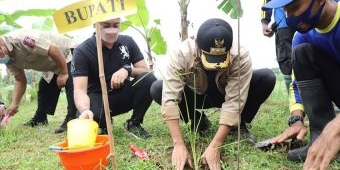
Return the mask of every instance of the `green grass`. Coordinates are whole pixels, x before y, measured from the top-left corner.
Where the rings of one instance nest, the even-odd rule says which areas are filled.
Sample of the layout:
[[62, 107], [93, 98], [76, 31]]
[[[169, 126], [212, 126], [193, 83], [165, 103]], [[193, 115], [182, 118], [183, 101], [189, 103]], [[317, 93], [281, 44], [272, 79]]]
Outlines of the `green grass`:
[[[0, 170], [54, 170], [63, 169], [60, 164], [58, 155], [47, 148], [55, 143], [66, 139], [66, 133], [60, 134], [54, 134], [54, 129], [59, 126], [62, 122], [66, 113], [66, 100], [64, 92], [60, 99], [55, 116], [49, 116], [49, 126], [39, 126], [35, 128], [26, 127], [22, 125], [32, 117], [36, 108], [36, 102], [26, 102], [21, 105], [19, 113], [11, 119], [10, 125], [0, 128]], [[152, 138], [145, 140], [132, 138], [126, 134], [123, 129], [123, 125], [127, 119], [132, 115], [128, 113], [113, 118], [113, 132], [115, 140], [115, 152], [118, 169], [131, 170], [146, 169], [144, 170], [172, 169], [171, 162], [172, 143], [166, 126], [162, 120], [159, 106], [154, 102], [146, 114], [143, 126], [154, 135]], [[261, 107], [259, 112], [252, 123], [252, 130], [259, 140], [268, 139], [280, 133], [287, 127], [286, 122], [289, 116], [287, 95], [282, 77], [278, 77], [278, 81], [274, 91], [269, 98]], [[240, 169], [245, 170], [289, 170], [302, 169], [302, 163], [295, 163], [287, 160], [285, 151], [277, 150], [266, 152], [256, 149], [253, 145], [242, 140], [241, 144]], [[237, 167], [237, 136], [228, 136], [221, 150], [222, 158], [222, 166], [224, 169], [233, 170]], [[207, 111], [212, 124], [212, 126], [206, 137], [201, 137], [197, 139], [196, 150], [199, 155], [208, 144], [210, 140], [213, 136], [218, 125], [219, 114], [216, 109], [212, 109]], [[148, 152], [150, 159], [145, 161], [141, 161], [134, 156], [129, 149], [129, 144], [134, 144]], [[340, 169], [340, 162], [333, 162], [330, 169]], [[185, 129], [185, 124], [181, 123], [182, 129]], [[112, 169], [111, 165], [106, 169]], [[185, 135], [188, 131], [184, 130]], [[207, 169], [201, 167], [198, 169]]]

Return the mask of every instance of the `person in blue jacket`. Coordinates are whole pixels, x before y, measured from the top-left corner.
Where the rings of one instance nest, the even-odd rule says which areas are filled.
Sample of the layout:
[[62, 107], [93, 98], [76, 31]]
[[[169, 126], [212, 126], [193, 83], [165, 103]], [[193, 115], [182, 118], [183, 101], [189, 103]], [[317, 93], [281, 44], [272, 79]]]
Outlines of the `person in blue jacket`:
[[[289, 86], [292, 81], [291, 76], [292, 72], [291, 53], [292, 38], [293, 38], [295, 31], [287, 26], [286, 22], [286, 18], [284, 9], [281, 7], [278, 8], [272, 9], [266, 9], [262, 11], [261, 15], [261, 19], [263, 35], [268, 37], [272, 37], [275, 32], [275, 44], [276, 56], [279, 67], [281, 72], [284, 76], [285, 84], [288, 92]], [[273, 13], [274, 15], [274, 21], [270, 26], [272, 16]], [[264, 0], [264, 4], [269, 2], [272, 0]]]
[[[340, 4], [333, 0], [273, 0], [262, 7], [265, 9], [284, 7], [287, 14], [286, 22], [289, 27], [297, 31], [292, 42], [292, 62], [295, 78], [293, 87], [298, 88], [299, 93], [295, 95], [300, 95], [305, 112], [309, 119], [310, 141], [306, 146], [288, 152], [288, 158], [295, 161], [306, 161], [304, 165], [304, 169], [327, 169], [331, 160], [335, 157], [336, 153], [340, 150], [340, 138], [339, 117], [336, 119], [333, 103], [338, 107], [340, 106], [340, 90], [339, 86], [340, 82], [340, 26], [339, 22], [340, 16]], [[282, 138], [274, 142], [279, 142], [285, 139], [299, 135], [304, 132], [303, 115], [295, 114], [289, 121], [290, 127], [278, 137]]]

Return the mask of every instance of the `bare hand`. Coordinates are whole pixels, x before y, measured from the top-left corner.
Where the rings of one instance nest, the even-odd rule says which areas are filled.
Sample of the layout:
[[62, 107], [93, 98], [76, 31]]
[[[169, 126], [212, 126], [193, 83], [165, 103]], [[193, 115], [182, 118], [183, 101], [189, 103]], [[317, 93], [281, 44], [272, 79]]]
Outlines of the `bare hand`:
[[183, 170], [185, 165], [188, 164], [191, 168], [193, 167], [192, 165], [191, 158], [187, 149], [184, 144], [177, 144], [176, 146], [175, 144], [172, 154], [172, 165], [175, 166], [176, 170]]
[[128, 77], [128, 71], [126, 69], [122, 68], [116, 72], [112, 75], [110, 85], [111, 85], [110, 88], [114, 89], [118, 89], [122, 87], [124, 83], [124, 82]]
[[208, 147], [205, 151], [202, 156], [203, 160], [202, 160], [204, 165], [208, 165], [210, 170], [219, 170], [221, 169], [220, 162], [220, 152], [218, 148], [216, 147], [212, 147], [208, 146]]
[[93, 112], [91, 110], [87, 109], [87, 110], [82, 111], [81, 116], [80, 114], [79, 118], [89, 119], [93, 120]]
[[64, 87], [65, 85], [66, 87], [66, 83], [68, 78], [68, 74], [59, 74], [57, 77], [57, 86], [60, 88]]
[[299, 140], [302, 140], [306, 134], [307, 132], [307, 130], [303, 123], [300, 121], [298, 121], [293, 124], [281, 134], [273, 138], [271, 141], [272, 144], [277, 144], [282, 142], [293, 137], [295, 137]]
[[7, 114], [11, 116], [14, 116], [18, 111], [18, 106], [13, 106], [11, 105], [7, 110]]
[[336, 155], [340, 149], [340, 130], [339, 126], [336, 121], [331, 121], [324, 129], [320, 136], [314, 141], [312, 145], [309, 149], [307, 155], [306, 161], [305, 161], [303, 169], [306, 170], [325, 170], [329, 167], [330, 162]]
[[274, 33], [271, 29], [267, 24], [262, 24], [263, 35], [269, 37], [269, 38], [273, 36]]

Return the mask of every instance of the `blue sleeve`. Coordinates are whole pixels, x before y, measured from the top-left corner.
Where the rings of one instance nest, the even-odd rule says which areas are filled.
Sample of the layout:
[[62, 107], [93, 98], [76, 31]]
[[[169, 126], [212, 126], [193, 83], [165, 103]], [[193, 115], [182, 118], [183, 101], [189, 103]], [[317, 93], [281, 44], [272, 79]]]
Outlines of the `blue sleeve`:
[[[304, 111], [304, 106], [303, 108], [301, 97], [297, 86], [296, 81], [294, 74], [294, 69], [293, 71], [292, 78], [292, 82], [290, 86], [289, 93], [289, 104], [290, 112], [292, 112], [295, 110], [299, 110]], [[298, 45], [302, 43], [306, 42], [303, 37], [300, 33], [296, 33], [294, 36], [292, 43], [292, 49], [293, 49]]]
[[306, 34], [308, 33], [304, 34], [303, 34], [296, 32], [293, 38], [292, 43], [292, 49], [293, 49], [298, 45], [304, 43], [308, 42], [306, 40]]
[[299, 110], [304, 111], [304, 107], [303, 107], [301, 98], [299, 92], [299, 91], [296, 84], [296, 80], [294, 76], [294, 74], [292, 74], [292, 83], [290, 84], [289, 93], [289, 105], [290, 113], [296, 110]]
[[[268, 9], [268, 10], [261, 11], [261, 22], [266, 24], [270, 23], [272, 14], [273, 9], [272, 11], [272, 9]], [[272, 0], [263, 0], [263, 5], [264, 5]]]

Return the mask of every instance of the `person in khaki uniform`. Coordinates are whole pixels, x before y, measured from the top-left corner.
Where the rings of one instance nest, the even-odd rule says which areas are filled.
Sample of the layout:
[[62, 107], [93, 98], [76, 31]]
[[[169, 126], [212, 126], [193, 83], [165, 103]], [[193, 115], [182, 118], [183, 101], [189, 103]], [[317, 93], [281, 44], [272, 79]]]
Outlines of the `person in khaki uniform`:
[[0, 36], [0, 45], [1, 49], [0, 54], [0, 62], [6, 65], [11, 75], [15, 76], [14, 90], [11, 103], [6, 112], [11, 116], [15, 115], [18, 112], [19, 104], [25, 92], [27, 81], [24, 70], [27, 69], [31, 69], [44, 72], [42, 77], [39, 82], [38, 101], [38, 107], [34, 116], [30, 121], [25, 124], [33, 127], [39, 124], [48, 124], [47, 114], [53, 115], [55, 111], [59, 96], [62, 87], [65, 87], [67, 96], [68, 105], [68, 109], [66, 117], [63, 123], [54, 133], [59, 133], [65, 131], [67, 122], [76, 117], [76, 109], [73, 97], [73, 84], [71, 76], [69, 76], [70, 65], [72, 57], [71, 50], [77, 44], [70, 39], [63, 36], [50, 34], [50, 33], [34, 30], [30, 30], [22, 29], [5, 36]]
[[191, 121], [191, 131], [203, 133], [209, 128], [209, 121], [204, 112], [200, 112], [195, 109], [220, 108], [220, 118], [218, 128], [214, 137], [202, 155], [203, 163], [208, 165], [210, 169], [221, 169], [220, 164], [220, 153], [219, 148], [230, 131], [236, 128], [239, 122], [240, 113], [242, 110], [241, 124], [242, 134], [250, 134], [245, 124], [251, 122], [261, 105], [271, 93], [275, 85], [276, 78], [273, 72], [269, 69], [252, 70], [252, 65], [249, 53], [244, 47], [240, 47], [240, 55], [238, 55], [237, 43], [233, 42], [233, 36], [232, 29], [226, 21], [217, 18], [213, 18], [204, 22], [198, 30], [196, 40], [189, 39], [183, 42], [178, 49], [173, 52], [162, 80], [155, 81], [152, 85], [150, 91], [155, 101], [161, 105], [161, 110], [163, 119], [166, 123], [172, 138], [174, 148], [172, 154], [172, 164], [178, 169], [183, 169], [186, 164], [192, 165], [188, 150], [185, 145], [179, 124], [179, 118], [187, 122]]

